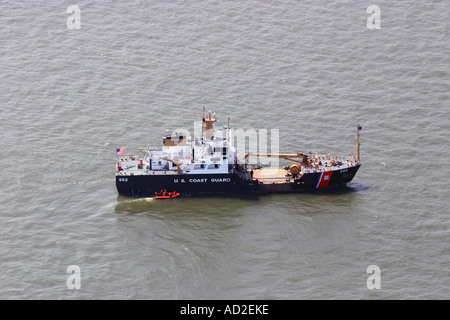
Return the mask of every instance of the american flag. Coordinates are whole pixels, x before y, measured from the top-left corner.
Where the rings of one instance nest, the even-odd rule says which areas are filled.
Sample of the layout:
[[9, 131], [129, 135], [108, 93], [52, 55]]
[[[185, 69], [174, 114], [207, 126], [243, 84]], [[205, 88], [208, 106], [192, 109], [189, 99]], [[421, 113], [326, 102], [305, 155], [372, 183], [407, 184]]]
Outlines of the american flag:
[[126, 148], [119, 148], [121, 149], [117, 148], [117, 155], [121, 155], [126, 153]]

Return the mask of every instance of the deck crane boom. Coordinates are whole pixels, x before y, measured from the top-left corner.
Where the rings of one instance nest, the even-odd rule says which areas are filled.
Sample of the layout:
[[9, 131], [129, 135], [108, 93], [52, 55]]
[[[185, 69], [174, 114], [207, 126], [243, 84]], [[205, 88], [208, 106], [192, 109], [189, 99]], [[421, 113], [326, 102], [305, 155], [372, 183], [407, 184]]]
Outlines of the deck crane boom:
[[[272, 154], [268, 153], [249, 153], [245, 154], [244, 159], [246, 161], [247, 161], [249, 156], [264, 157], [274, 157], [296, 162], [289, 167], [289, 171], [291, 174], [296, 175], [300, 173], [301, 171], [301, 166], [308, 166], [308, 159], [307, 155], [303, 154], [303, 152], [299, 152], [297, 153], [276, 153]], [[300, 158], [303, 160], [297, 160], [293, 158]]]

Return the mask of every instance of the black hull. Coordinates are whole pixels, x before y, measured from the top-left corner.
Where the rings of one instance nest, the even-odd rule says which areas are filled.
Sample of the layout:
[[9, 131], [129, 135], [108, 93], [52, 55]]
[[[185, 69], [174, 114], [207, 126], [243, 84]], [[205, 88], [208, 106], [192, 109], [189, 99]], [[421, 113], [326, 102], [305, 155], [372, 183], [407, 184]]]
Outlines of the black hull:
[[302, 177], [291, 182], [272, 184], [266, 184], [260, 183], [256, 180], [244, 180], [237, 173], [227, 174], [204, 174], [200, 175], [188, 174], [175, 174], [133, 175], [116, 176], [116, 186], [119, 194], [126, 196], [153, 196], [162, 189], [179, 192], [183, 195], [208, 194], [223, 194], [244, 193], [259, 194], [280, 193], [310, 191], [319, 189], [321, 190], [333, 188], [347, 184], [352, 180], [361, 165], [351, 167], [333, 171], [308, 173], [303, 175]]

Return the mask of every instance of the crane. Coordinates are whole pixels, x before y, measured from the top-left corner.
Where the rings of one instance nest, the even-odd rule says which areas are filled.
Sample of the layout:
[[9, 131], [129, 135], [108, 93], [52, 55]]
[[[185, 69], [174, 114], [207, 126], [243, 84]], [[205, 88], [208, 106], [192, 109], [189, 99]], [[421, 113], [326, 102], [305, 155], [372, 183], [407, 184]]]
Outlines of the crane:
[[178, 175], [181, 171], [181, 167], [180, 167], [183, 162], [183, 161], [178, 160], [174, 160], [162, 157], [160, 157], [160, 159], [172, 162], [173, 163], [176, 165], [176, 168]]
[[[274, 157], [296, 162], [289, 167], [289, 172], [294, 175], [300, 174], [301, 170], [301, 166], [307, 166], [308, 164], [308, 159], [307, 155], [303, 154], [303, 152], [300, 152], [296, 153], [279, 153], [275, 154], [265, 153], [248, 153], [244, 155], [244, 158], [246, 162], [249, 156], [264, 157]], [[302, 158], [302, 160], [297, 160], [294, 158]]]

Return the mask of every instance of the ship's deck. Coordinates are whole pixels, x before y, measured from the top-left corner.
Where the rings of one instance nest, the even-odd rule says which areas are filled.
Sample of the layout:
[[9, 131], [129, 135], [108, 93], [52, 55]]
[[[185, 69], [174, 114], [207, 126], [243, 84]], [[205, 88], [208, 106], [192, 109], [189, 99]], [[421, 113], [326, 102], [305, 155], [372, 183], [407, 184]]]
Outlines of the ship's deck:
[[261, 183], [273, 184], [274, 183], [285, 183], [290, 181], [294, 177], [290, 176], [286, 176], [288, 173], [288, 171], [284, 169], [258, 169], [253, 171], [253, 179], [257, 179]]
[[[122, 170], [117, 170], [116, 176], [143, 175], [178, 175], [179, 173], [175, 170], [150, 170], [142, 166], [142, 159], [136, 157], [132, 159], [120, 159], [119, 164], [122, 168]], [[295, 177], [292, 176], [287, 169], [270, 168], [253, 169], [253, 180], [257, 179], [261, 184], [278, 184], [292, 182], [297, 178], [301, 177], [301, 174]], [[302, 174], [307, 174], [317, 172], [333, 171], [351, 167], [357, 164], [356, 163], [350, 162], [339, 162], [331, 166], [327, 165], [327, 161], [331, 161], [331, 157], [322, 157], [318, 159], [324, 161], [313, 167], [302, 167]], [[240, 177], [250, 181], [250, 167], [248, 172], [242, 173]], [[209, 171], [201, 174], [212, 174], [216, 173], [215, 170], [207, 170]], [[187, 174], [191, 173], [188, 171], [182, 171], [181, 173]], [[224, 172], [216, 172], [221, 174]]]
[[116, 173], [116, 176], [143, 175], [177, 175], [177, 172], [173, 170], [153, 170], [139, 169], [136, 169], [132, 170], [120, 171]]
[[[293, 182], [296, 178], [300, 178], [302, 175], [300, 174], [295, 178], [290, 174], [288, 170], [284, 169], [279, 169], [263, 168], [261, 169], [257, 169], [253, 171], [253, 179], [258, 179], [259, 182], [265, 184], [276, 184], [280, 183]], [[335, 166], [322, 166], [322, 165], [317, 168], [309, 168], [303, 167], [302, 172], [303, 174], [307, 174], [311, 173], [318, 172], [334, 171], [352, 167], [356, 165], [356, 163], [342, 163]]]

